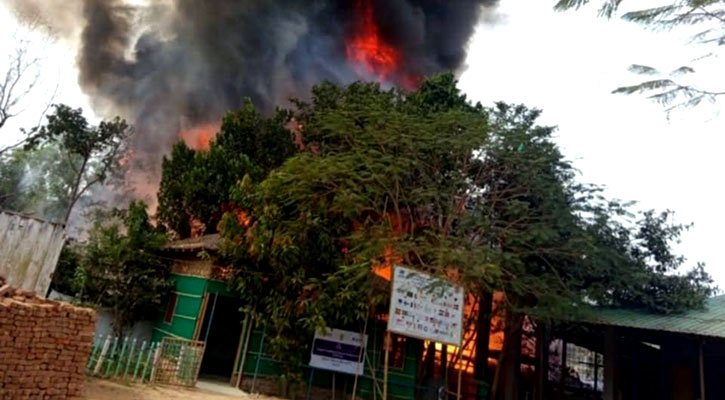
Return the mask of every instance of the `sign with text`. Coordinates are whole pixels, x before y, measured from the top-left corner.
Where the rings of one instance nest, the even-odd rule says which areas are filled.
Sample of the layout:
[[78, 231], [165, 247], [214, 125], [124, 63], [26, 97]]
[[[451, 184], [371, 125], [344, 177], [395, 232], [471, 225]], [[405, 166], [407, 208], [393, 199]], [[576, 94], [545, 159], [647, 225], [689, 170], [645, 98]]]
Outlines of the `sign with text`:
[[367, 335], [362, 335], [362, 343], [360, 333], [336, 329], [327, 329], [324, 333], [319, 330], [315, 333], [312, 349], [310, 363], [311, 367], [339, 372], [359, 375], [363, 374], [364, 358], [365, 356], [364, 347], [367, 340]]
[[399, 266], [394, 266], [388, 330], [406, 336], [459, 346], [461, 345], [464, 301], [464, 292], [462, 288], [447, 280], [439, 278], [411, 269]]

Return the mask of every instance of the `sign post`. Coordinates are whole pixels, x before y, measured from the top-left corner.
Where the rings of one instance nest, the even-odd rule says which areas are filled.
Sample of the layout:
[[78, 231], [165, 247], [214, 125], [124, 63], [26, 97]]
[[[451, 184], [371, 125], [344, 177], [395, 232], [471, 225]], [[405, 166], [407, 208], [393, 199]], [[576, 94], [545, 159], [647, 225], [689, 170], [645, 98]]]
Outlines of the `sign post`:
[[314, 368], [323, 369], [331, 371], [358, 375], [363, 373], [365, 353], [363, 349], [367, 340], [367, 334], [359, 335], [361, 333], [329, 328], [324, 332], [318, 330], [315, 334], [309, 365]]
[[[396, 265], [393, 271], [392, 288], [386, 342], [390, 332], [424, 340], [430, 340], [432, 345], [436, 342], [440, 342], [446, 351], [446, 344], [457, 346], [461, 355], [463, 318], [465, 295], [462, 287], [457, 285], [450, 281], [408, 268]], [[386, 346], [384, 377], [384, 400], [387, 393], [388, 348]], [[461, 398], [461, 387], [462, 373], [459, 369], [457, 395], [458, 400]]]
[[435, 277], [415, 270], [400, 266], [395, 266], [394, 271], [388, 325], [388, 330], [395, 333], [415, 338], [448, 344], [460, 347], [462, 342], [462, 334], [464, 299], [464, 292], [462, 288], [445, 279]]
[[383, 400], [387, 399], [389, 361], [389, 355], [392, 349], [392, 336], [390, 332], [386, 330], [383, 343], [384, 351], [385, 351], [384, 358], [383, 384]]

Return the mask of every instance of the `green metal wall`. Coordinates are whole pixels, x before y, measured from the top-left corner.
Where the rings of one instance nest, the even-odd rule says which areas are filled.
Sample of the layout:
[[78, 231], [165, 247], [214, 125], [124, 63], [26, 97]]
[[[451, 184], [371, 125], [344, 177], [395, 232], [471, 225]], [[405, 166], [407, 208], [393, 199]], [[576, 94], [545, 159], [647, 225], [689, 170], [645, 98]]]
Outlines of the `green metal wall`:
[[[226, 283], [193, 276], [172, 274], [175, 285], [174, 291], [177, 295], [177, 304], [170, 324], [165, 323], [164, 318], [169, 304], [159, 308], [157, 321], [154, 326], [153, 341], [159, 341], [165, 336], [174, 336], [189, 339], [193, 338], [194, 331], [204, 295], [208, 293], [231, 297], [236, 295], [228, 290]], [[420, 340], [408, 339], [406, 343], [405, 361], [402, 369], [389, 368], [389, 398], [399, 400], [415, 400], [415, 388], [420, 352]], [[274, 360], [267, 350], [267, 343], [263, 343], [263, 329], [259, 327], [252, 330], [244, 368], [245, 379], [252, 380], [255, 375], [259, 378], [277, 378], [284, 372], [285, 360]], [[382, 385], [383, 363], [381, 347], [386, 324], [373, 323], [368, 335], [369, 336], [366, 356], [369, 360], [379, 385]], [[358, 379], [358, 395], [362, 398], [373, 398], [374, 382], [366, 360], [365, 373]], [[316, 369], [313, 376], [313, 387], [332, 388], [333, 372]], [[344, 374], [336, 374], [335, 378], [337, 391], [346, 388], [349, 393], [352, 389], [352, 376]], [[311, 369], [305, 367], [303, 379], [308, 380]], [[224, 320], [217, 315], [215, 321]]]
[[188, 339], [192, 339], [203, 300], [204, 294], [209, 293], [232, 297], [236, 296], [233, 292], [229, 291], [225, 282], [212, 280], [206, 278], [186, 275], [172, 274], [171, 278], [174, 282], [175, 286], [173, 292], [177, 294], [177, 302], [171, 323], [165, 323], [164, 320], [168, 304], [164, 304], [158, 311], [152, 337], [152, 341], [159, 341], [165, 336], [173, 336]]
[[[420, 341], [413, 339], [408, 339], [406, 343], [405, 360], [402, 369], [389, 368], [389, 398], [400, 400], [415, 400], [415, 388], [420, 352]], [[278, 378], [284, 371], [284, 360], [274, 360], [266, 350], [267, 343], [262, 346], [263, 328], [256, 328], [251, 335], [246, 359], [244, 367], [245, 380], [249, 383], [255, 375], [259, 378]], [[380, 388], [382, 388], [384, 360], [381, 348], [385, 328], [385, 324], [374, 324], [373, 329], [369, 333], [366, 356], [375, 371], [375, 376]], [[364, 374], [358, 378], [358, 397], [373, 399], [374, 381], [368, 365], [368, 361], [366, 361]], [[313, 377], [313, 386], [328, 389], [332, 388], [333, 372], [315, 369]], [[335, 374], [336, 390], [346, 390], [350, 395], [352, 391], [352, 375], [344, 374]], [[305, 366], [303, 378], [307, 383], [311, 369]]]
[[173, 292], [177, 294], [177, 302], [171, 323], [165, 323], [164, 318], [168, 307], [168, 303], [158, 309], [158, 314], [152, 337], [152, 341], [159, 341], [165, 336], [171, 336], [189, 339], [193, 338], [198, 316], [207, 286], [208, 280], [204, 278], [184, 275], [172, 274], [171, 278], [174, 282], [175, 286]]

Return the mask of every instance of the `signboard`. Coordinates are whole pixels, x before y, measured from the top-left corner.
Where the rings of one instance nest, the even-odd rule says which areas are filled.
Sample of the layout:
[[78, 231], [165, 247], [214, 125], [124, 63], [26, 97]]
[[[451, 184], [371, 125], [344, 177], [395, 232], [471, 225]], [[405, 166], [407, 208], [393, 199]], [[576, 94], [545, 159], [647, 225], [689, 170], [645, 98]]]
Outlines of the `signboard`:
[[406, 336], [461, 346], [464, 300], [464, 293], [463, 289], [449, 281], [407, 268], [396, 265], [393, 272], [393, 277], [388, 330]]
[[363, 335], [361, 344], [361, 333], [335, 329], [327, 329], [325, 333], [321, 331], [316, 331], [313, 343], [310, 362], [311, 367], [345, 373], [363, 375], [364, 357], [365, 357], [364, 346], [367, 341], [367, 335]]

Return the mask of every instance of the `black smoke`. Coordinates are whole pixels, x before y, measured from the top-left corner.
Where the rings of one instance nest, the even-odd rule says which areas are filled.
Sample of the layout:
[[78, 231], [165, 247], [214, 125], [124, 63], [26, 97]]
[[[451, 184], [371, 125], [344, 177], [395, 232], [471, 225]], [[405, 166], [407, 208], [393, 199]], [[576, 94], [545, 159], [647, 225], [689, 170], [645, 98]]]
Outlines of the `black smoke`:
[[[160, 158], [178, 138], [179, 130], [218, 120], [226, 111], [237, 108], [245, 97], [250, 97], [260, 109], [269, 112], [293, 96], [304, 96], [314, 84], [327, 80], [343, 84], [359, 79], [373, 78], [359, 75], [360, 70], [349, 64], [345, 57], [345, 40], [349, 37], [358, 17], [361, 1], [369, 3], [382, 38], [386, 43], [400, 50], [402, 58], [399, 72], [390, 84], [396, 84], [396, 77], [425, 75], [460, 68], [465, 58], [467, 43], [482, 15], [493, 10], [496, 0], [180, 0], [148, 1], [146, 6], [131, 6], [128, 0], [66, 0], [81, 10], [75, 22], [81, 26], [79, 52], [77, 59], [81, 87], [101, 114], [120, 114], [134, 124], [137, 132], [133, 146], [137, 161], [147, 163], [143, 168], [155, 180], [160, 164]], [[41, 0], [11, 0], [26, 7]]]

